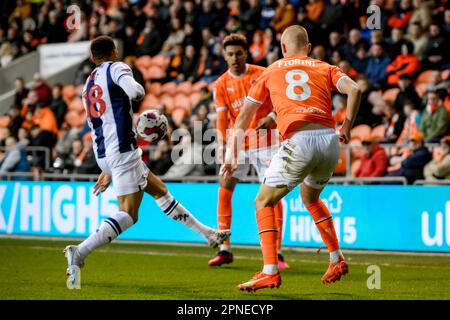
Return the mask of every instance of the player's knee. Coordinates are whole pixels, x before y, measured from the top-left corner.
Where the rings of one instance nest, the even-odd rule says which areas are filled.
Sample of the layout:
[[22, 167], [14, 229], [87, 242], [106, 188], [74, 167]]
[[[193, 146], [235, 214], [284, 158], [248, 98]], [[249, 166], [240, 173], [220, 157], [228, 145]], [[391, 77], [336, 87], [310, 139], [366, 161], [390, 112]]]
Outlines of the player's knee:
[[258, 195], [256, 198], [254, 203], [256, 211], [266, 207], [273, 207], [275, 206], [277, 202], [268, 195]]

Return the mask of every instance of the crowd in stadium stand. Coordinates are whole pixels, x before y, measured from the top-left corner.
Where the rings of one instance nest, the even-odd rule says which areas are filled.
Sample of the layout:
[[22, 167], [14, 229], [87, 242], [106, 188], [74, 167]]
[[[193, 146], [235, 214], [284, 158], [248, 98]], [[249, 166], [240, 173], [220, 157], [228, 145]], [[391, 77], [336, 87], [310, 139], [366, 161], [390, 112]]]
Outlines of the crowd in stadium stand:
[[[169, 115], [171, 129], [184, 128], [193, 133], [193, 121], [202, 121], [201, 131], [215, 127], [215, 114], [211, 92], [214, 82], [227, 68], [222, 55], [222, 40], [228, 33], [237, 32], [246, 35], [249, 43], [249, 63], [265, 66], [280, 58], [279, 40], [284, 28], [298, 23], [307, 29], [313, 48], [310, 56], [338, 66], [358, 83], [363, 93], [360, 109], [352, 135], [351, 146], [362, 146], [352, 151], [351, 174], [358, 177], [403, 176], [411, 183], [417, 179], [441, 179], [450, 177], [449, 155], [450, 115], [449, 81], [450, 73], [450, 2], [439, 0], [428, 1], [418, 0], [326, 0], [293, 1], [283, 0], [189, 0], [112, 0], [96, 1], [32, 0], [0, 1], [0, 67], [7, 66], [14, 59], [35, 50], [39, 44], [91, 40], [102, 33], [122, 41], [124, 61], [132, 68], [135, 77], [146, 89], [147, 94], [142, 103], [135, 103], [132, 109], [136, 112], [155, 107]], [[51, 87], [36, 73], [32, 88], [26, 88], [22, 80], [17, 78], [15, 103], [7, 114], [0, 119], [0, 145], [7, 146], [0, 171], [52, 170], [59, 172], [98, 173], [91, 148], [92, 144], [80, 98], [80, 90], [94, 66], [87, 60], [81, 64], [72, 85], [63, 86], [58, 84]], [[190, 174], [217, 174], [216, 168], [172, 162], [170, 150], [174, 143], [168, 139], [159, 142], [151, 157], [146, 154], [144, 159], [155, 173], [169, 177], [178, 177]], [[51, 148], [52, 168], [45, 168], [41, 153], [26, 166], [24, 146], [43, 146]], [[344, 121], [346, 98], [336, 93], [333, 97], [333, 116], [337, 124]], [[68, 28], [71, 17], [67, 13], [67, 6], [77, 4], [82, 12], [80, 23], [76, 28]], [[380, 7], [380, 16], [375, 19], [366, 10], [371, 3]], [[345, 174], [347, 160], [344, 153], [335, 174]], [[186, 137], [180, 143], [194, 143]], [[375, 28], [369, 27], [375, 22], [380, 24]], [[386, 143], [397, 146], [385, 148]]]

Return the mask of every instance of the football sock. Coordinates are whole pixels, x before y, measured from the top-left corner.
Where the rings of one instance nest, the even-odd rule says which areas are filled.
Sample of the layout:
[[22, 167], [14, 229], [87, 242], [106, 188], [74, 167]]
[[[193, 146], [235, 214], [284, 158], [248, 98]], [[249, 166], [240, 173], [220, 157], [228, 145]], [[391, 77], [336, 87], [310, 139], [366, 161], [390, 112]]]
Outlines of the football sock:
[[330, 260], [334, 263], [338, 262], [340, 252], [339, 248], [339, 244], [332, 217], [329, 211], [323, 202], [319, 199], [318, 201], [307, 206], [306, 207], [312, 216], [324, 242], [328, 249], [330, 253]]
[[106, 244], [117, 238], [120, 234], [126, 230], [134, 224], [132, 217], [127, 213], [123, 211], [119, 211], [119, 212], [112, 216], [106, 219], [101, 223], [99, 228], [80, 244], [78, 245], [78, 249], [82, 258], [84, 258], [97, 248]]
[[172, 196], [169, 192], [164, 196], [155, 200], [158, 205], [165, 214], [169, 217], [179, 222], [188, 227], [194, 231], [206, 237], [211, 233], [212, 229], [206, 226], [201, 223], [187, 210], [176, 200]]
[[277, 242], [277, 234], [279, 233], [276, 225], [274, 208], [268, 207], [257, 210], [257, 221], [260, 240], [261, 247], [263, 256], [264, 265], [263, 272], [267, 274], [275, 274], [278, 269]]
[[[218, 205], [218, 222], [219, 230], [228, 230], [231, 228], [232, 214], [232, 199], [233, 191], [227, 189], [222, 187], [219, 188]], [[220, 250], [230, 251], [231, 249], [230, 243], [230, 239], [228, 239], [220, 246]]]
[[275, 214], [276, 226], [279, 231], [277, 234], [277, 251], [280, 255], [281, 254], [282, 250], [282, 240], [283, 220], [283, 212], [282, 203], [280, 200], [274, 208]]

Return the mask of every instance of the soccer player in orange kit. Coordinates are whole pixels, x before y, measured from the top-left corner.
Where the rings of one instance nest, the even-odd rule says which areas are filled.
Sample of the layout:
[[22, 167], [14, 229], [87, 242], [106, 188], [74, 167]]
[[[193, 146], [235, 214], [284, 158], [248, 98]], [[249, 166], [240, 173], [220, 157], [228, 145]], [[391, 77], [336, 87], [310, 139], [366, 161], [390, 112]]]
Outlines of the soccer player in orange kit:
[[[340, 249], [331, 214], [324, 203], [320, 199], [321, 192], [332, 175], [339, 158], [339, 142], [348, 143], [350, 139], [350, 131], [359, 107], [361, 92], [357, 84], [335, 66], [308, 57], [311, 47], [306, 30], [300, 26], [290, 26], [283, 33], [281, 39], [281, 47], [284, 58], [275, 62], [266, 69], [249, 91], [246, 101], [235, 123], [235, 127], [230, 138], [231, 150], [227, 150], [231, 155], [230, 162], [226, 163], [222, 172], [224, 176], [230, 176], [237, 168], [237, 154], [242, 144], [242, 131], [246, 129], [254, 113], [258, 111], [263, 101], [270, 97], [277, 116], [278, 129], [283, 137], [283, 141], [265, 174], [264, 180], [255, 201], [259, 234], [264, 263], [263, 272], [258, 272], [252, 279], [238, 286], [240, 290], [254, 291], [264, 288], [278, 287], [282, 284], [277, 262], [276, 239], [279, 232], [275, 221], [274, 205], [301, 182], [300, 190], [303, 203], [312, 216], [324, 242], [330, 253], [330, 265], [321, 279], [324, 284], [337, 281], [349, 271], [348, 266]], [[332, 116], [331, 97], [332, 88], [348, 96], [346, 118], [337, 132]]]
[[[214, 84], [214, 98], [217, 115], [218, 148], [219, 160], [223, 162], [224, 151], [227, 139], [227, 129], [232, 128], [251, 86], [266, 68], [246, 63], [248, 48], [246, 37], [239, 34], [230, 34], [223, 40], [224, 56], [229, 68]], [[243, 162], [231, 177], [220, 179], [218, 206], [218, 218], [219, 230], [227, 230], [231, 228], [232, 212], [232, 197], [234, 189], [238, 181], [248, 173], [250, 163], [255, 169], [261, 182], [271, 159], [278, 149], [279, 135], [275, 128], [275, 116], [270, 99], [266, 99], [253, 116], [248, 127], [252, 132], [245, 144], [245, 151], [240, 154]], [[220, 247], [220, 250], [215, 257], [208, 262], [211, 267], [233, 262], [230, 241], [226, 240]], [[281, 253], [281, 231], [277, 239], [277, 252], [280, 269], [289, 268]], [[283, 221], [283, 213], [280, 201], [275, 207], [277, 227], [281, 229]]]

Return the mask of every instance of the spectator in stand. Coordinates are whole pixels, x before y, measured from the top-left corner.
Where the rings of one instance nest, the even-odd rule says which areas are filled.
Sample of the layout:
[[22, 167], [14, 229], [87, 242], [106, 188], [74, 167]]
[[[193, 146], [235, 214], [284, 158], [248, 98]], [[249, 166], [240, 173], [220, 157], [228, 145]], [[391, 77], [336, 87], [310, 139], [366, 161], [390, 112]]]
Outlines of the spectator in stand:
[[398, 112], [402, 113], [405, 104], [407, 100], [414, 104], [415, 108], [419, 110], [423, 110], [422, 103], [420, 98], [416, 91], [412, 82], [412, 77], [407, 74], [401, 74], [398, 81], [398, 86], [400, 90], [395, 99], [394, 103], [394, 107]]
[[352, 67], [359, 73], [365, 73], [368, 65], [368, 61], [367, 50], [365, 44], [361, 43], [358, 48], [356, 52], [356, 54], [353, 60], [353, 62], [350, 62]]
[[180, 45], [183, 43], [185, 37], [185, 33], [183, 29], [182, 28], [181, 23], [179, 19], [173, 19], [172, 22], [171, 26], [172, 28], [168, 38], [165, 40], [161, 51], [168, 52], [173, 50], [175, 46]]
[[[19, 142], [15, 136], [10, 136], [6, 138], [5, 144], [6, 146], [6, 151], [0, 164], [0, 173], [13, 172], [30, 172], [30, 166], [27, 159], [27, 155], [24, 146]], [[21, 180], [19, 179], [13, 179], [16, 180]]]
[[434, 158], [425, 166], [424, 171], [424, 176], [427, 181], [432, 181], [444, 179], [450, 179], [450, 136], [446, 136], [440, 140], [440, 147], [437, 151]]
[[399, 168], [390, 172], [385, 176], [394, 177], [406, 177], [408, 184], [412, 184], [416, 180], [424, 178], [423, 174], [423, 170], [425, 166], [432, 158], [432, 156], [428, 149], [424, 144], [424, 140], [422, 134], [418, 133], [412, 136], [408, 146], [408, 150], [400, 157], [393, 163], [394, 168]]
[[430, 8], [430, 3], [429, 1], [417, 0], [412, 0], [412, 4], [414, 9], [413, 13], [409, 22], [409, 26], [410, 26], [418, 22], [423, 29], [427, 29], [429, 25], [432, 21], [431, 9]]
[[261, 18], [261, 12], [262, 6], [261, 8], [260, 0], [249, 0], [248, 2], [249, 6], [246, 10], [241, 13], [239, 17], [242, 24], [245, 29], [250, 37], [251, 37], [256, 30], [259, 26]]
[[19, 107], [13, 106], [8, 112], [9, 121], [8, 126], [9, 129], [12, 136], [17, 137], [23, 122], [23, 119], [20, 113], [21, 111]]
[[314, 47], [311, 54], [311, 58], [312, 58], [324, 61], [328, 60], [325, 48], [321, 45], [319, 45]]
[[404, 38], [414, 44], [414, 53], [419, 59], [423, 59], [423, 55], [427, 45], [428, 39], [427, 35], [424, 33], [421, 25], [419, 22], [415, 22], [408, 27], [408, 34]]
[[403, 112], [406, 118], [405, 121], [402, 132], [399, 138], [395, 144], [403, 144], [412, 139], [412, 137], [420, 133], [419, 128], [421, 120], [421, 116], [420, 112], [417, 107], [412, 101], [406, 100], [404, 105]]
[[252, 57], [254, 63], [258, 65], [262, 65], [265, 61], [265, 58], [267, 54], [268, 49], [267, 42], [264, 41], [264, 32], [260, 30], [258, 30], [254, 33], [253, 40], [253, 41], [249, 48], [249, 51]]
[[306, 7], [307, 13], [309, 20], [310, 20], [316, 23], [318, 22], [324, 12], [325, 8], [325, 4], [323, 0], [309, 0], [305, 7]]
[[281, 33], [289, 26], [295, 23], [295, 19], [296, 15], [294, 5], [290, 4], [288, 0], [279, 0], [271, 26], [274, 28], [277, 33]]
[[38, 97], [40, 103], [47, 105], [51, 102], [52, 98], [52, 91], [51, 89], [44, 80], [39, 72], [36, 72], [33, 77], [34, 81], [33, 90], [37, 93]]
[[52, 110], [48, 107], [38, 104], [35, 111], [34, 112], [32, 118], [32, 120], [34, 124], [39, 126], [43, 130], [48, 131], [56, 135], [58, 132], [58, 128], [57, 121], [54, 115]]
[[346, 60], [350, 61], [352, 64], [356, 57], [356, 53], [358, 49], [359, 49], [361, 45], [365, 45], [365, 42], [361, 39], [361, 35], [359, 30], [357, 29], [354, 29], [350, 30], [348, 38], [347, 43], [344, 44], [342, 48], [343, 53], [346, 58]]
[[421, 64], [419, 59], [413, 54], [413, 44], [409, 42], [402, 44], [401, 54], [397, 56], [393, 62], [387, 66], [386, 72], [387, 74], [387, 83], [390, 85], [397, 85], [400, 76], [405, 74], [410, 76], [414, 76], [420, 68]]
[[64, 121], [64, 118], [68, 108], [66, 102], [63, 100], [62, 95], [62, 91], [63, 87], [62, 84], [57, 84], [53, 86], [52, 90], [52, 94], [53, 100], [49, 107], [50, 109], [53, 113], [56, 119], [57, 125], [59, 129]]
[[25, 84], [23, 78], [19, 77], [20, 78], [16, 78], [15, 83], [15, 92], [14, 105], [17, 106], [22, 106], [23, 104], [23, 99], [25, 99], [27, 97], [28, 93], [28, 89], [26, 89]]
[[323, 13], [317, 22], [317, 25], [321, 28], [323, 33], [328, 33], [332, 31], [337, 31], [342, 32], [344, 24], [344, 5], [341, 4], [339, 0], [330, 0], [330, 4], [326, 5]]
[[444, 136], [448, 134], [449, 120], [449, 115], [446, 109], [443, 104], [443, 101], [436, 91], [427, 91], [427, 104], [425, 109], [422, 114], [422, 118], [420, 126], [420, 130], [423, 135], [426, 142], [428, 143], [437, 142]]
[[0, 67], [4, 67], [8, 65], [17, 55], [18, 51], [17, 47], [12, 44], [8, 42], [4, 42], [0, 47]]
[[275, 15], [276, 9], [277, 6], [275, 1], [273, 0], [265, 0], [262, 5], [261, 14], [261, 18], [259, 26], [260, 28], [264, 29], [271, 26], [270, 25], [272, 20]]
[[334, 31], [329, 34], [329, 44], [327, 54], [330, 55], [333, 51], [340, 50], [342, 53], [341, 47], [343, 46], [344, 42], [341, 36], [341, 34], [335, 31]]
[[183, 58], [182, 65], [182, 71], [180, 75], [176, 78], [180, 81], [186, 81], [184, 80], [192, 81], [194, 78], [194, 73], [196, 65], [196, 52], [194, 46], [190, 45], [185, 47], [185, 54]]
[[[46, 147], [50, 151], [55, 146], [56, 140], [56, 135], [52, 132], [41, 129], [39, 125], [33, 125], [30, 130], [30, 136], [29, 140], [30, 140], [29, 146], [36, 147]], [[46, 167], [46, 153], [43, 151], [38, 151], [33, 159], [32, 166], [34, 171], [38, 172], [42, 172]], [[51, 151], [49, 154], [51, 155]]]
[[384, 84], [386, 79], [386, 69], [390, 62], [389, 58], [387, 56], [384, 52], [382, 46], [378, 44], [373, 44], [370, 49], [371, 54], [368, 60], [368, 65], [365, 73], [368, 79], [373, 85], [378, 87]]
[[354, 125], [355, 126], [362, 124], [366, 124], [373, 127], [382, 123], [382, 116], [378, 115], [373, 112], [373, 105], [369, 101], [369, 96], [374, 90], [370, 83], [364, 75], [359, 75], [356, 80], [357, 83], [362, 92], [360, 106], [357, 116], [355, 120]]
[[392, 28], [400, 28], [402, 29], [406, 27], [409, 23], [413, 14], [413, 8], [411, 4], [411, 0], [400, 0], [400, 3], [394, 3], [394, 14], [388, 20], [388, 26]]
[[60, 131], [59, 138], [55, 146], [56, 159], [55, 162], [61, 163], [55, 167], [61, 168], [64, 159], [68, 157], [71, 151], [73, 141], [80, 138], [80, 130], [76, 128], [71, 128], [65, 121], [61, 127]]
[[339, 69], [340, 67], [342, 71], [353, 79], [355, 79], [357, 78], [359, 74], [355, 69], [351, 67], [350, 63], [346, 60], [342, 60], [338, 63]]
[[449, 51], [449, 45], [448, 41], [446, 37], [443, 33], [438, 23], [431, 23], [429, 27], [429, 36], [428, 41], [423, 53], [424, 60], [422, 61], [424, 69], [440, 70], [442, 66], [448, 63]]
[[384, 110], [385, 116], [384, 122], [385, 130], [385, 135], [381, 143], [395, 143], [401, 135], [405, 121], [405, 117], [403, 113], [403, 110], [400, 112], [396, 110], [392, 103], [387, 102], [385, 106], [385, 112]]
[[184, 50], [183, 46], [179, 45], [176, 45], [174, 49], [174, 53], [170, 58], [168, 66], [166, 72], [166, 82], [172, 80], [170, 79], [175, 79], [182, 73], [183, 69], [183, 64], [182, 64], [184, 57]]
[[402, 53], [402, 46], [407, 42], [404, 38], [403, 30], [398, 28], [394, 28], [391, 32], [391, 37], [384, 43], [384, 47], [387, 53], [391, 60], [393, 60], [399, 55]]
[[447, 7], [444, 13], [444, 21], [442, 26], [442, 30], [443, 30], [448, 34], [450, 34], [450, 7]]
[[388, 157], [385, 150], [376, 142], [375, 142], [373, 137], [369, 136], [364, 136], [361, 141], [364, 151], [364, 153], [361, 158], [360, 166], [355, 173], [355, 177], [380, 177], [385, 175], [388, 164]]
[[148, 55], [152, 57], [158, 54], [161, 49], [163, 43], [160, 35], [160, 31], [156, 29], [155, 22], [153, 19], [147, 19], [145, 27], [139, 36], [137, 42], [138, 46], [136, 50], [136, 56]]

